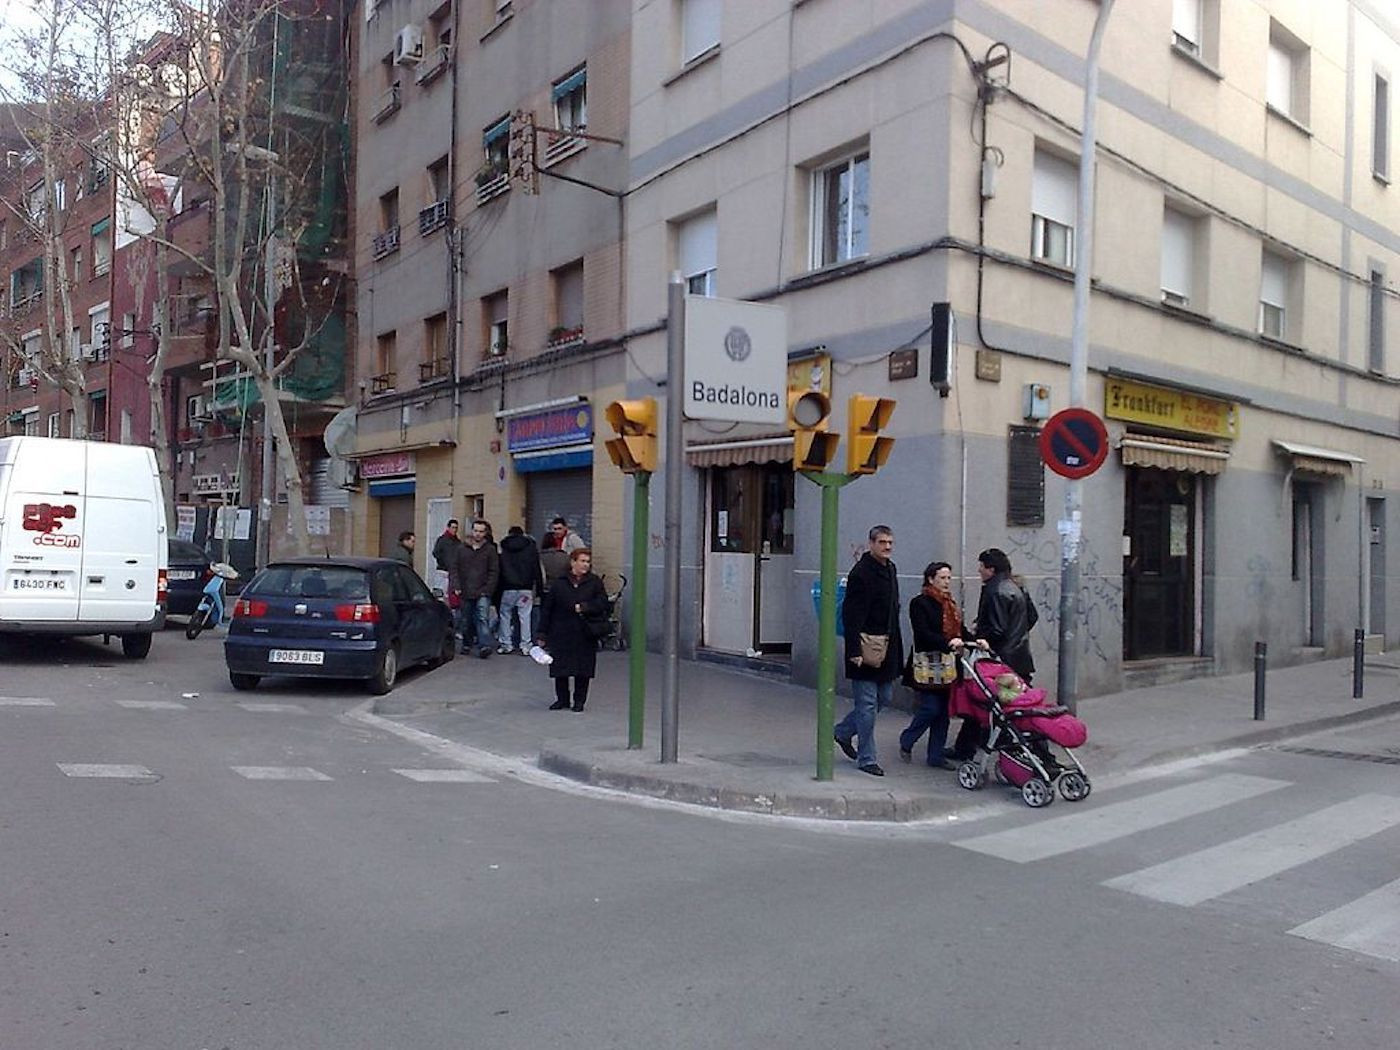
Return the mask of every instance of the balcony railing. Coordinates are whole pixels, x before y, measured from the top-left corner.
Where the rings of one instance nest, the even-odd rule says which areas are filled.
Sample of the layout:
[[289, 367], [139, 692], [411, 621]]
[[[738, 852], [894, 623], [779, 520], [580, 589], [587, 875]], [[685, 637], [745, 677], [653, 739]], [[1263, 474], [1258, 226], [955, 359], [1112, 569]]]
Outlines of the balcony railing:
[[44, 294], [43, 287], [24, 291], [11, 301], [12, 311], [18, 312], [26, 309], [42, 300]]
[[436, 79], [447, 69], [451, 55], [451, 44], [441, 44], [428, 53], [415, 76], [416, 82], [421, 85], [427, 84]]
[[396, 372], [386, 372], [370, 377], [370, 391], [373, 396], [393, 391], [396, 385]]
[[399, 250], [400, 242], [400, 227], [396, 225], [374, 236], [372, 243], [372, 255], [375, 260], [381, 259]]
[[547, 349], [558, 349], [582, 344], [585, 340], [584, 329], [582, 325], [574, 326], [558, 326], [549, 332], [547, 343]]
[[426, 236], [447, 223], [449, 210], [449, 202], [446, 198], [435, 202], [420, 210], [418, 217], [418, 221], [420, 236]]
[[375, 101], [372, 111], [374, 122], [379, 123], [387, 119], [401, 108], [401, 91], [399, 83], [395, 83], [379, 95]]
[[476, 192], [476, 201], [480, 205], [508, 191], [510, 184], [510, 176], [508, 171], [493, 172], [488, 169], [478, 180]]
[[441, 356], [419, 363], [420, 384], [427, 384], [447, 377], [449, 373], [449, 359], [445, 356]]
[[585, 149], [587, 145], [587, 140], [570, 134], [565, 131], [550, 132], [542, 160], [542, 166], [548, 167]]

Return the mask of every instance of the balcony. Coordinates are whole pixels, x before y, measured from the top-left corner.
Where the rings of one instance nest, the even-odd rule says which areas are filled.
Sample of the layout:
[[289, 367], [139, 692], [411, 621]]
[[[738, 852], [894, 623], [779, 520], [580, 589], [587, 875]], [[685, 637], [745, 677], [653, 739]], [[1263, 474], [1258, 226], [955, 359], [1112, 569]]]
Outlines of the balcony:
[[426, 236], [446, 224], [449, 217], [449, 202], [446, 198], [435, 202], [420, 210], [418, 217], [418, 223], [420, 236]]
[[420, 385], [425, 385], [449, 377], [449, 359], [445, 356], [440, 356], [428, 361], [419, 362]]
[[38, 304], [42, 299], [44, 294], [43, 287], [32, 289], [20, 289], [18, 294], [11, 302], [11, 309], [13, 313], [18, 313]]
[[401, 89], [399, 84], [395, 83], [377, 97], [372, 107], [373, 120], [377, 123], [381, 123], [386, 120], [401, 108]]
[[547, 168], [584, 150], [587, 145], [587, 140], [570, 134], [566, 131], [554, 131], [548, 133], [548, 140], [542, 159], [541, 166]]
[[546, 347], [551, 350], [555, 350], [580, 345], [585, 341], [584, 329], [582, 325], [574, 326], [557, 326], [550, 330]]
[[476, 201], [478, 205], [482, 205], [508, 191], [510, 187], [510, 176], [508, 171], [503, 169], [489, 168], [479, 173], [477, 178]]
[[380, 260], [398, 251], [400, 246], [400, 227], [396, 225], [374, 236], [372, 242], [372, 255], [375, 260]]
[[370, 377], [370, 392], [372, 396], [392, 392], [396, 386], [396, 372], [386, 372], [381, 374]]
[[423, 85], [429, 84], [440, 76], [448, 67], [451, 56], [451, 44], [441, 44], [430, 52], [426, 56], [415, 76], [416, 83]]

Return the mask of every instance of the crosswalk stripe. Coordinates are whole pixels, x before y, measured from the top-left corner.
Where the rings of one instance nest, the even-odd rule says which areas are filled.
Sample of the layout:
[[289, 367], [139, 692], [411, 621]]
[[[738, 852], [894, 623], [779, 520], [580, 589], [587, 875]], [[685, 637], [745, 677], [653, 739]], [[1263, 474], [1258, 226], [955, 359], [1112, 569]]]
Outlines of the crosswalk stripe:
[[1105, 881], [1104, 885], [1168, 903], [1191, 906], [1286, 871], [1400, 824], [1400, 799], [1368, 793], [1225, 843]]
[[51, 707], [56, 705], [52, 699], [36, 697], [6, 697], [0, 697], [0, 706], [12, 706]]
[[1287, 931], [1293, 935], [1394, 962], [1400, 962], [1400, 880], [1396, 880], [1360, 898]]
[[953, 842], [956, 846], [1019, 863], [1040, 860], [1097, 845], [1194, 816], [1288, 786], [1288, 782], [1240, 774], [1225, 774], [1171, 788], [1148, 795], [1075, 812], [1033, 824]]
[[237, 705], [245, 711], [260, 713], [292, 713], [307, 714], [307, 709], [300, 705], [288, 703], [256, 702], [241, 702]]
[[233, 771], [250, 780], [330, 781], [334, 778], [309, 767], [275, 767], [233, 766]]
[[116, 703], [124, 708], [140, 710], [189, 710], [186, 705], [175, 701], [159, 700], [117, 700]]
[[452, 768], [438, 769], [395, 768], [392, 772], [416, 782], [431, 783], [494, 783], [493, 778], [469, 770]]
[[55, 763], [65, 776], [76, 778], [116, 778], [121, 779], [148, 778], [156, 776], [150, 769], [140, 765], [79, 763]]

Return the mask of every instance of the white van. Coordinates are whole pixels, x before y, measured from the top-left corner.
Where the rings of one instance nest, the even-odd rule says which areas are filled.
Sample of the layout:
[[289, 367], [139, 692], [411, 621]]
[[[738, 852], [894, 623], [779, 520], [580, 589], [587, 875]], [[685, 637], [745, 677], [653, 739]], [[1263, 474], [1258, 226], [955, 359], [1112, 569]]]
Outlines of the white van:
[[164, 627], [168, 560], [164, 500], [153, 450], [147, 447], [23, 436], [0, 439], [0, 633], [120, 636], [125, 656], [141, 659], [149, 652], [153, 633]]

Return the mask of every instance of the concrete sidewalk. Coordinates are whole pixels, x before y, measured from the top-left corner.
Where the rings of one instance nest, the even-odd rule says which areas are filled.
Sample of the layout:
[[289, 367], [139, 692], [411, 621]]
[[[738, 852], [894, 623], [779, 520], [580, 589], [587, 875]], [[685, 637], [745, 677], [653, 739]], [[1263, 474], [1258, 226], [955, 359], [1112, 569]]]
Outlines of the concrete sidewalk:
[[[815, 780], [815, 692], [703, 662], [681, 661], [677, 763], [659, 763], [660, 657], [649, 657], [645, 748], [627, 750], [627, 654], [602, 653], [585, 713], [546, 710], [554, 695], [546, 671], [521, 655], [463, 658], [431, 674], [407, 677], [374, 707], [382, 717], [502, 756], [525, 761], [590, 784], [704, 806], [775, 815], [875, 821], [908, 821], [947, 815], [1002, 794], [1010, 803], [1016, 796], [991, 784], [982, 792], [960, 789], [954, 773], [925, 766], [922, 741], [911, 764], [899, 762], [897, 736], [909, 717], [899, 709], [882, 712], [876, 729], [884, 779], [863, 774], [837, 750], [833, 781]], [[1351, 699], [1351, 660], [1330, 660], [1271, 671], [1267, 677], [1267, 720], [1253, 721], [1253, 675], [1207, 678], [1092, 698], [1078, 705], [1091, 739], [1077, 754], [1093, 779], [1127, 772], [1189, 756], [1263, 743], [1400, 712], [1400, 658], [1368, 656], [1364, 700]], [[837, 720], [849, 709], [849, 700], [837, 696]]]

